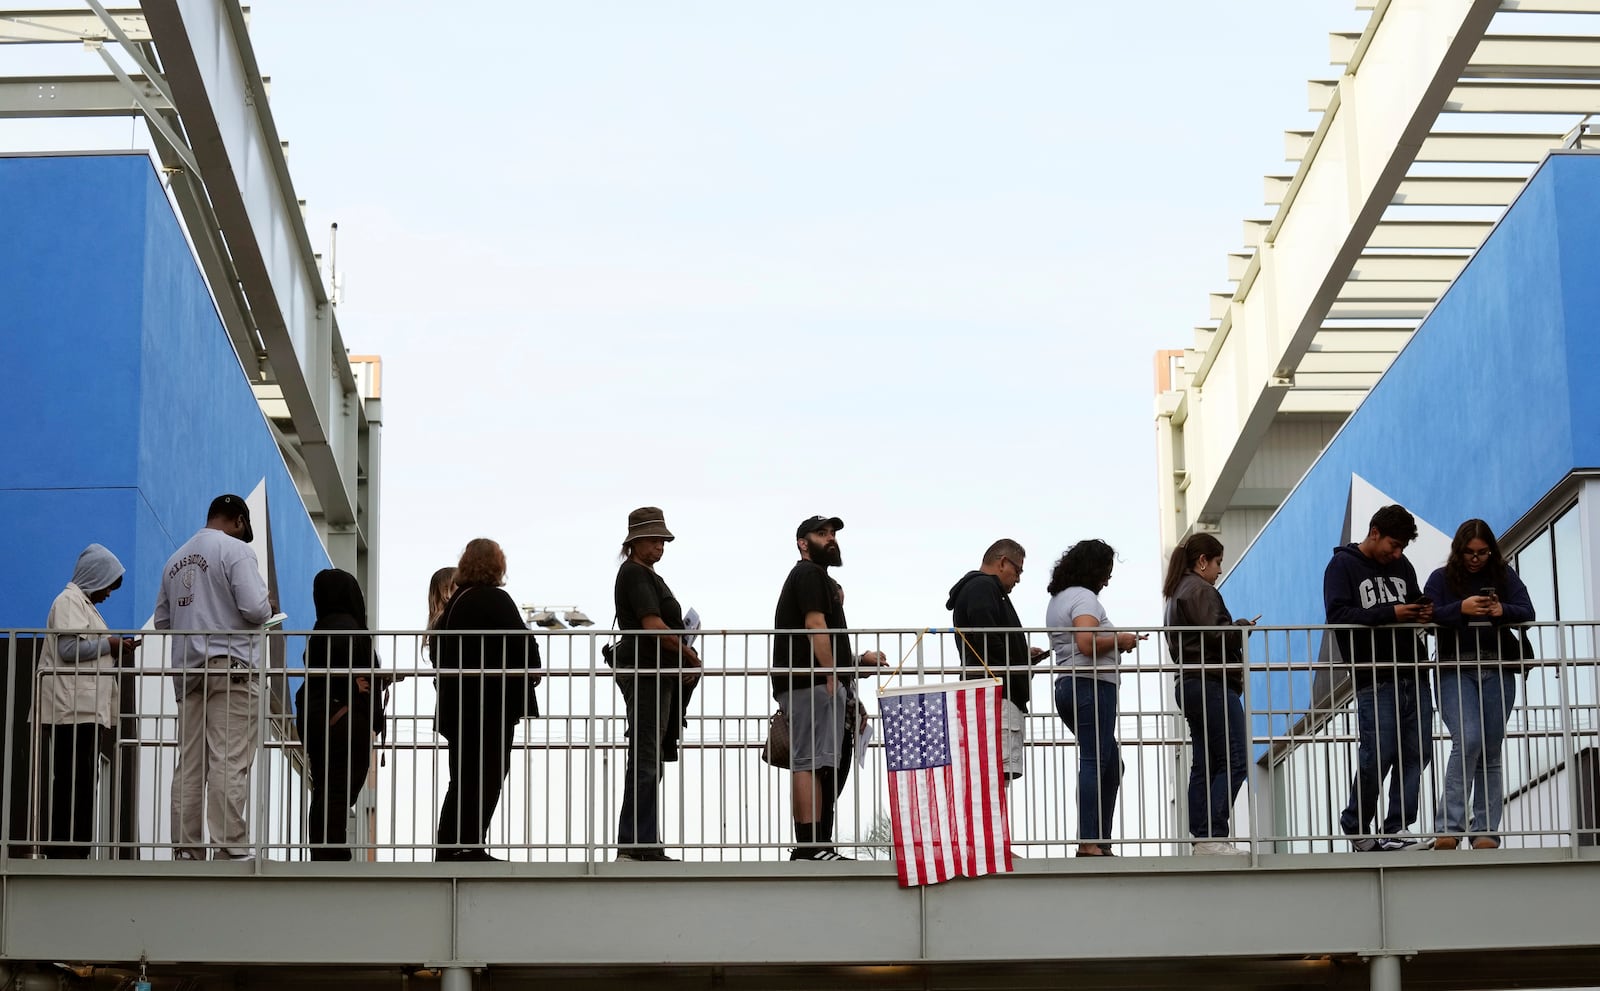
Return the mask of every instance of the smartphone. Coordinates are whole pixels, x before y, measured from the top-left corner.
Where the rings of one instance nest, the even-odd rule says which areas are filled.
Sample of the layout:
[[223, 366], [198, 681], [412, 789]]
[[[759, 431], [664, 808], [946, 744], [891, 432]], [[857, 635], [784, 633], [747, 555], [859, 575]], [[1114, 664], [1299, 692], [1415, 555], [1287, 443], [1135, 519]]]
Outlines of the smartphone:
[[1416, 600], [1414, 604], [1424, 608], [1433, 606], [1433, 601], [1430, 596], [1423, 595]]
[[1497, 590], [1493, 587], [1483, 587], [1479, 589], [1478, 594], [1481, 596], [1492, 598], [1497, 598]]

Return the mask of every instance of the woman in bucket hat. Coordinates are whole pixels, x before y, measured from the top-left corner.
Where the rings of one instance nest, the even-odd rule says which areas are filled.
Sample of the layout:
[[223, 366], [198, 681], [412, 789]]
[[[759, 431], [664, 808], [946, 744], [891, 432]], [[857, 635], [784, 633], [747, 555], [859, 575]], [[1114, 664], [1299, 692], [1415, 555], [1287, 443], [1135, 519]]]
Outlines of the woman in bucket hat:
[[683, 711], [695, 677], [683, 670], [701, 667], [700, 658], [676, 631], [685, 630], [683, 608], [654, 567], [663, 556], [666, 543], [675, 539], [658, 507], [642, 507], [630, 513], [614, 590], [617, 628], [624, 632], [610, 659], [618, 670], [616, 682], [625, 702], [628, 728], [628, 754], [618, 832], [618, 860], [669, 861], [660, 839], [660, 784], [664, 761], [675, 760]]

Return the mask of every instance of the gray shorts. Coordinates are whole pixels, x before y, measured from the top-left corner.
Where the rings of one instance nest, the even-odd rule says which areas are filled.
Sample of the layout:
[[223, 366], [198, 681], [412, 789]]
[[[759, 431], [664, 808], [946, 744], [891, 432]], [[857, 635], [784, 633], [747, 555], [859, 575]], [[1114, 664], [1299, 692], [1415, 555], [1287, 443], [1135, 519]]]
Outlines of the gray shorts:
[[1024, 771], [1025, 714], [1008, 699], [1002, 699], [1001, 753], [1004, 776], [1009, 780], [1021, 777]]
[[820, 768], [835, 768], [838, 764], [844, 730], [846, 691], [841, 687], [834, 696], [829, 696], [824, 686], [819, 685], [780, 694], [776, 698], [779, 708], [787, 715], [790, 731], [791, 769], [795, 771], [814, 771]]

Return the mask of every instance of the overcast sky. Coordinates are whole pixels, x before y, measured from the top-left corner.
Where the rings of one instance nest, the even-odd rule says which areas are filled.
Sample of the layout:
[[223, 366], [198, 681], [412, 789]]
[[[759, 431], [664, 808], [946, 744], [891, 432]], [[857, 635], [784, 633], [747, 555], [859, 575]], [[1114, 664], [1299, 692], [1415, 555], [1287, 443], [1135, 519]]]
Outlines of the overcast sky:
[[[472, 13], [421, 3], [366, 4], [271, 0], [252, 6], [252, 36], [315, 245], [338, 221], [342, 332], [350, 350], [384, 357], [380, 624], [413, 629], [425, 621], [425, 580], [476, 535], [499, 539], [510, 558], [509, 590], [521, 602], [579, 606], [607, 626], [617, 549], [633, 507], [658, 504], [678, 537], [658, 569], [710, 627], [766, 627], [794, 550], [794, 524], [813, 513], [841, 516], [848, 612], [855, 627], [945, 625], [945, 592], [996, 537], [1018, 538], [1031, 552], [1015, 601], [1025, 623], [1042, 624], [1050, 564], [1075, 539], [1103, 537], [1122, 555], [1104, 599], [1114, 623], [1157, 623], [1160, 567], [1153, 426], [1153, 352], [1190, 343], [1247, 217], [1264, 217], [1261, 175], [1285, 172], [1282, 131], [1310, 127], [1305, 80], [1329, 77], [1327, 32], [1361, 27], [1350, 0], [1238, 0], [1137, 3], [531, 3]], [[4, 148], [48, 146], [41, 124], [5, 123]], [[101, 146], [126, 147], [137, 130], [124, 121], [90, 124]], [[73, 51], [80, 73], [104, 71], [93, 53]]]

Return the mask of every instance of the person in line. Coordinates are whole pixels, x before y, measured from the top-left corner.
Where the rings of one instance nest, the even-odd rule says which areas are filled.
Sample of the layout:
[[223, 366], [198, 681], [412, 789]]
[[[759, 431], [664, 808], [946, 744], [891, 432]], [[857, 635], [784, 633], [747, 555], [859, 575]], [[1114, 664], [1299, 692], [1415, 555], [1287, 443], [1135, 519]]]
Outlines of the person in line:
[[250, 772], [259, 737], [261, 627], [272, 617], [275, 608], [250, 543], [254, 537], [248, 506], [238, 495], [224, 494], [211, 501], [205, 526], [172, 554], [163, 571], [154, 613], [155, 629], [190, 631], [171, 638], [171, 666], [181, 673], [174, 680], [178, 703], [179, 752], [172, 790], [172, 834], [178, 860], [204, 859], [206, 845], [201, 821], [210, 835], [216, 860], [252, 860], [247, 812]]
[[682, 606], [654, 567], [663, 556], [666, 543], [675, 539], [658, 507], [643, 507], [630, 512], [613, 594], [619, 630], [663, 631], [657, 636], [624, 635], [612, 655], [617, 672], [616, 683], [624, 701], [627, 719], [628, 752], [620, 811], [617, 860], [633, 861], [674, 861], [663, 849], [660, 837], [660, 783], [664, 772], [663, 761], [675, 759], [691, 670], [701, 667], [699, 655], [674, 632], [685, 630]]
[[1242, 662], [1243, 636], [1225, 630], [1185, 633], [1171, 627], [1252, 626], [1252, 620], [1234, 620], [1215, 586], [1221, 574], [1224, 546], [1214, 535], [1199, 532], [1183, 540], [1173, 551], [1163, 585], [1164, 622], [1169, 653], [1180, 669], [1175, 681], [1175, 698], [1191, 732], [1191, 765], [1187, 799], [1190, 831], [1197, 855], [1247, 855], [1247, 851], [1230, 842], [1232, 808], [1248, 774], [1248, 728], [1243, 703], [1245, 671]]
[[[494, 540], [479, 537], [467, 543], [456, 569], [457, 586], [435, 628], [441, 633], [433, 638], [438, 689], [437, 729], [447, 740], [449, 783], [441, 805], [436, 840], [437, 862], [487, 862], [499, 860], [485, 850], [487, 830], [510, 768], [510, 756], [515, 729], [523, 717], [540, 715], [534, 690], [541, 678], [533, 672], [542, 666], [539, 649], [513, 599], [502, 589], [507, 568], [504, 552]], [[506, 633], [457, 633], [496, 630]]]
[[1022, 579], [1026, 551], [1014, 539], [996, 540], [984, 553], [978, 570], [968, 571], [950, 590], [945, 608], [952, 612], [952, 625], [958, 630], [1016, 630], [1004, 633], [958, 633], [957, 644], [965, 678], [987, 678], [986, 664], [1002, 681], [1001, 758], [1006, 785], [1024, 774], [1025, 717], [1031, 700], [1032, 664], [1048, 654], [1043, 648], [1030, 647], [1010, 595]]
[[1046, 626], [1059, 631], [1050, 635], [1057, 666], [1070, 669], [1057, 675], [1054, 689], [1057, 713], [1078, 742], [1079, 857], [1112, 856], [1110, 837], [1120, 783], [1121, 763], [1117, 730], [1120, 655], [1136, 649], [1140, 636], [1130, 632], [1095, 631], [1112, 625], [1097, 595], [1111, 580], [1115, 559], [1115, 550], [1102, 540], [1090, 539], [1073, 544], [1055, 563], [1047, 590], [1051, 597], [1046, 613]]
[[[1403, 551], [1418, 533], [1413, 515], [1399, 505], [1386, 505], [1374, 513], [1363, 541], [1336, 547], [1325, 570], [1323, 591], [1327, 624], [1365, 625], [1370, 631], [1334, 631], [1334, 641], [1339, 655], [1353, 676], [1358, 727], [1357, 765], [1348, 800], [1338, 824], [1356, 852], [1405, 850], [1419, 845], [1419, 840], [1403, 831], [1417, 819], [1420, 777], [1430, 750], [1432, 708], [1426, 671], [1421, 665], [1425, 654], [1418, 632], [1395, 624], [1431, 623], [1433, 606], [1421, 591], [1413, 566]], [[1370, 835], [1384, 776], [1390, 776], [1389, 796], [1379, 835]]]
[[140, 640], [112, 635], [96, 635], [108, 627], [96, 607], [122, 586], [124, 568], [113, 553], [96, 542], [79, 554], [71, 580], [53, 602], [45, 624], [50, 631], [71, 631], [46, 635], [41, 646], [35, 715], [42, 729], [41, 764], [47, 763], [47, 772], [41, 774], [45, 803], [43, 856], [55, 859], [87, 859], [93, 837], [96, 779], [102, 734], [114, 730], [119, 710], [119, 663], [132, 660]]
[[[383, 687], [377, 673], [379, 661], [373, 646], [363, 592], [355, 576], [338, 568], [320, 571], [313, 579], [313, 600], [316, 610], [315, 631], [341, 631], [308, 637], [305, 658], [306, 676], [295, 697], [298, 727], [305, 750], [310, 789], [308, 835], [311, 861], [349, 861], [353, 857], [348, 845], [348, 818], [371, 770], [373, 734], [382, 728], [384, 717]], [[346, 673], [317, 674], [327, 669], [349, 669]]]
[[1424, 590], [1434, 603], [1434, 622], [1438, 625], [1439, 704], [1453, 743], [1446, 768], [1435, 849], [1456, 849], [1468, 831], [1466, 804], [1469, 791], [1472, 797], [1471, 844], [1476, 850], [1499, 847], [1498, 829], [1504, 800], [1502, 751], [1507, 721], [1516, 704], [1517, 682], [1527, 653], [1522, 635], [1512, 626], [1535, 621], [1535, 610], [1525, 584], [1502, 557], [1494, 531], [1481, 519], [1469, 519], [1456, 530], [1447, 564], [1431, 573]]
[[[435, 629], [456, 589], [456, 569], [453, 565], [437, 569], [430, 578], [428, 593], [428, 618], [426, 628], [431, 631]], [[434, 657], [433, 637], [425, 637], [424, 648], [428, 653], [431, 661]]]
[[[827, 569], [843, 566], [836, 534], [844, 525], [838, 517], [813, 516], [799, 523], [795, 536], [800, 556], [784, 582], [775, 611], [774, 630], [783, 631], [774, 636], [773, 677], [774, 699], [789, 721], [791, 746], [792, 804], [796, 842], [790, 860], [849, 860], [831, 847], [848, 703], [854, 674], [835, 671], [841, 661], [847, 665], [853, 656], [840, 591]], [[880, 651], [865, 651], [856, 660], [860, 666], [883, 666], [886, 657]]]

